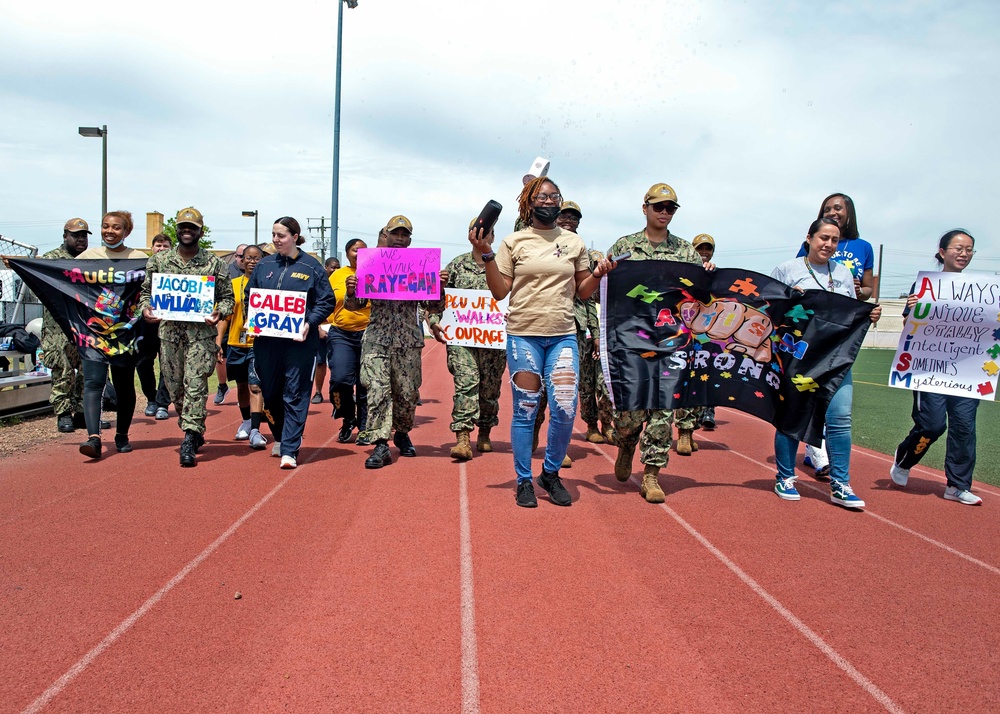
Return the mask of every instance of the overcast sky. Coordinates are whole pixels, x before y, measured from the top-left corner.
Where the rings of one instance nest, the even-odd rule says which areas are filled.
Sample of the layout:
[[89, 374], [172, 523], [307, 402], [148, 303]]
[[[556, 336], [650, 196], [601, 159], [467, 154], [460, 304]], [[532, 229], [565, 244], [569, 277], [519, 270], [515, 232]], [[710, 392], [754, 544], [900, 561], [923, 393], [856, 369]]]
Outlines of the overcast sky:
[[[862, 237], [884, 251], [884, 298], [906, 289], [919, 269], [931, 269], [936, 240], [949, 228], [964, 226], [976, 237], [978, 253], [969, 270], [1000, 272], [999, 243], [989, 216], [1000, 151], [997, 126], [1000, 80], [1000, 2], [797, 2], [662, 0], [551, 1], [360, 0], [358, 9], [345, 9], [339, 238], [373, 237], [390, 216], [401, 212], [413, 220], [415, 246], [441, 247], [446, 260], [468, 249], [466, 225], [490, 197], [504, 204], [500, 235], [513, 226], [521, 177], [537, 154], [552, 160], [551, 176], [583, 210], [580, 236], [600, 250], [644, 225], [640, 207], [645, 189], [662, 180], [676, 188], [681, 206], [670, 229], [688, 239], [703, 231], [717, 238], [717, 263], [766, 273], [796, 251], [824, 195], [843, 190], [856, 200]], [[259, 210], [262, 243], [279, 215], [307, 219], [330, 215], [337, 7], [331, 0], [290, 0], [273, 6], [202, 2], [145, 3], [0, 0], [0, 177], [0, 234], [47, 249], [59, 244], [63, 221], [78, 214], [96, 226], [100, 219], [101, 140], [78, 136], [78, 126], [109, 126], [109, 208], [132, 210], [137, 224], [130, 244], [144, 245], [146, 211], [170, 215], [190, 204], [203, 211], [218, 248], [253, 240], [253, 222], [240, 211]]]

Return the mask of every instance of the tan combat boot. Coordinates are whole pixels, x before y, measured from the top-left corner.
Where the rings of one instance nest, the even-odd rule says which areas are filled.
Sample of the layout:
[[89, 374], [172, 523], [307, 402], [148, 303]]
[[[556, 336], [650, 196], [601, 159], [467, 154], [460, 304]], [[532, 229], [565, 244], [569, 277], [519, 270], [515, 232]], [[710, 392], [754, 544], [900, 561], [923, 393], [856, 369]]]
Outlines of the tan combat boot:
[[616, 479], [621, 482], [628, 481], [631, 475], [632, 466], [632, 462], [634, 454], [634, 447], [631, 449], [626, 449], [619, 445], [618, 452], [614, 467]]
[[491, 427], [483, 427], [482, 425], [479, 429], [476, 447], [480, 453], [489, 453], [493, 451], [493, 449], [490, 438]]
[[562, 462], [561, 468], [568, 468], [572, 467], [573, 462], [570, 456], [566, 454]]
[[679, 429], [676, 445], [676, 452], [680, 455], [686, 456], [691, 455], [693, 451], [697, 451], [697, 447], [693, 438], [693, 430], [683, 429]]
[[658, 482], [659, 467], [646, 464], [644, 469], [643, 480], [639, 491], [648, 503], [663, 503], [665, 500], [665, 495]]
[[465, 461], [473, 458], [472, 450], [470, 440], [470, 433], [467, 429], [456, 433], [457, 442], [450, 452], [450, 456], [454, 459]]
[[598, 429], [596, 424], [592, 425], [589, 425], [586, 431], [585, 438], [589, 443], [600, 444], [605, 443], [605, 439], [601, 432]]

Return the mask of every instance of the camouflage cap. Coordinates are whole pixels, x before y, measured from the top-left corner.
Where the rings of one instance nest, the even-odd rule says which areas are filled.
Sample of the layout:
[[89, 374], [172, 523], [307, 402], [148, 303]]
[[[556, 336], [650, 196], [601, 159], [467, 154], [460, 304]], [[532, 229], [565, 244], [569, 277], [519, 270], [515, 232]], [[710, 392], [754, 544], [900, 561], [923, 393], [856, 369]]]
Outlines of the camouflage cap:
[[389, 219], [385, 227], [387, 233], [399, 228], [404, 228], [412, 234], [413, 228], [409, 219], [402, 215], [396, 215]]
[[572, 201], [564, 201], [560, 207], [560, 212], [572, 211], [576, 212], [582, 219], [582, 212], [578, 204]]
[[644, 199], [644, 204], [653, 204], [667, 201], [671, 201], [679, 206], [676, 193], [668, 184], [662, 183], [657, 183], [650, 188], [646, 193]]
[[700, 245], [709, 245], [715, 248], [715, 242], [713, 237], [708, 234], [698, 234], [692, 241], [692, 246], [697, 247]]
[[81, 218], [72, 218], [67, 221], [64, 226], [64, 232], [71, 232], [86, 231], [89, 235], [91, 232], [87, 222]]
[[179, 210], [174, 221], [178, 224], [185, 223], [194, 224], [200, 228], [204, 227], [203, 217], [202, 213], [195, 208], [190, 207]]

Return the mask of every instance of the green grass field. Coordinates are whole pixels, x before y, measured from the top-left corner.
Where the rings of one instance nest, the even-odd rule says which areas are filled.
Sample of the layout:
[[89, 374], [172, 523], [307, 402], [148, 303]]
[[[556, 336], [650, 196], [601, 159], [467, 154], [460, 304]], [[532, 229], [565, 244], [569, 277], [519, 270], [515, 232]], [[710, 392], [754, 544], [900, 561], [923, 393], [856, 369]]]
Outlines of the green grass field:
[[[892, 350], [864, 349], [860, 354], [853, 368], [854, 394], [852, 415], [853, 423], [853, 443], [890, 455], [912, 426], [910, 415], [912, 407], [912, 391], [887, 386], [890, 366], [894, 354]], [[1000, 406], [996, 402], [982, 401], [977, 414], [977, 463], [974, 477], [978, 480], [1000, 486]], [[920, 464], [943, 469], [946, 434], [933, 445]]]

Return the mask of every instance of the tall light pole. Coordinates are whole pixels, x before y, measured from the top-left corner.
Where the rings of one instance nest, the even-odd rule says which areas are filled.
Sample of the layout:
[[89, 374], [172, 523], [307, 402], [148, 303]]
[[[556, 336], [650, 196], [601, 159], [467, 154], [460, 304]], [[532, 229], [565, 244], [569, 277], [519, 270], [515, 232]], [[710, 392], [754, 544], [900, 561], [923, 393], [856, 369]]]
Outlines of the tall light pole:
[[107, 212], [107, 138], [108, 130], [106, 124], [101, 127], [79, 127], [79, 134], [85, 137], [102, 138], [103, 142], [102, 175], [102, 211], [101, 215], [102, 219]]
[[255, 245], [259, 245], [258, 234], [258, 210], [252, 211], [242, 211], [242, 216], [247, 217], [253, 217], [255, 224], [254, 228], [255, 238]]
[[331, 216], [331, 250], [330, 255], [334, 257], [338, 256], [339, 162], [341, 87], [342, 46], [343, 6], [347, 5], [350, 10], [358, 7], [358, 0], [337, 0], [338, 9], [337, 30], [337, 51], [336, 62], [334, 130], [333, 163]]

